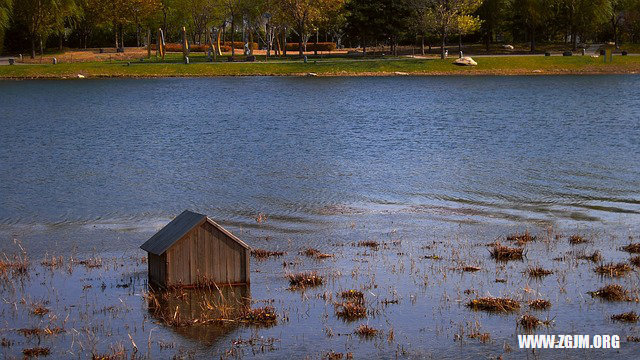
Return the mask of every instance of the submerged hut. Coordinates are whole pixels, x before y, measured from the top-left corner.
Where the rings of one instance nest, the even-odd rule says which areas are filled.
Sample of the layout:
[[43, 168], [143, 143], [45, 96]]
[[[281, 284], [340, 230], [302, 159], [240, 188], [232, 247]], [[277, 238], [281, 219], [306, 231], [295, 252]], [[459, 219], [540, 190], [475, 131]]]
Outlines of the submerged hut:
[[148, 253], [148, 267], [150, 284], [162, 287], [179, 286], [193, 286], [214, 284], [250, 284], [250, 249], [248, 245], [220, 225], [204, 215], [188, 211], [184, 211], [154, 235], [140, 247]]

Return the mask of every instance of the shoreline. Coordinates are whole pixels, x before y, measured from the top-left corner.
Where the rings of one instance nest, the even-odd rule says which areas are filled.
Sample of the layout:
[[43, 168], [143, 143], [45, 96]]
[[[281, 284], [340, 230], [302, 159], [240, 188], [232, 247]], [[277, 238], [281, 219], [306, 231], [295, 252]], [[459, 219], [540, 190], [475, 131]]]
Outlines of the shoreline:
[[358, 61], [340, 59], [303, 62], [299, 61], [283, 62], [220, 62], [208, 63], [197, 57], [190, 65], [181, 64], [179, 59], [172, 59], [168, 62], [140, 61], [60, 63], [56, 65], [30, 64], [26, 65], [0, 66], [0, 80], [80, 79], [99, 78], [201, 78], [253, 76], [284, 77], [378, 77], [401, 76], [515, 76], [546, 75], [631, 75], [640, 73], [640, 57], [632, 56], [614, 58], [614, 63], [605, 63], [599, 58], [577, 56], [569, 57], [499, 56], [499, 57], [477, 57], [478, 65], [470, 67], [453, 65], [453, 59], [377, 59]]

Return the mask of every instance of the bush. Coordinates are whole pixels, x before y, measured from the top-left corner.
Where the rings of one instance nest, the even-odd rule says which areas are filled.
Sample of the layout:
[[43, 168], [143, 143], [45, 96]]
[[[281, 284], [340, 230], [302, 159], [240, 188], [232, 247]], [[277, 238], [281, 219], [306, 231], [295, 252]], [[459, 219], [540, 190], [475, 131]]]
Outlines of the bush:
[[[308, 51], [334, 51], [336, 48], [336, 43], [330, 42], [317, 42], [319, 43], [308, 42], [306, 49]], [[299, 51], [299, 43], [286, 43], [286, 51]]]
[[[182, 52], [182, 44], [178, 43], [165, 43], [165, 52]], [[209, 44], [190, 44], [190, 52], [208, 52], [209, 48]], [[231, 42], [225, 42], [224, 45], [221, 45], [221, 52], [231, 52]], [[244, 49], [244, 43], [240, 42], [234, 42], [235, 49]], [[258, 43], [252, 43], [254, 50], [258, 49]], [[151, 44], [151, 49], [156, 51], [156, 44]]]

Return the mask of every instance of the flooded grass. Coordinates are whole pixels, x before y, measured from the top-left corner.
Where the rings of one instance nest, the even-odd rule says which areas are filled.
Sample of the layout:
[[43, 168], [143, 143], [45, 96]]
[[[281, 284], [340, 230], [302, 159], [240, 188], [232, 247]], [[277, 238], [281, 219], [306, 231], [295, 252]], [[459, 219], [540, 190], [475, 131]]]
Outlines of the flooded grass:
[[498, 261], [522, 260], [523, 256], [524, 248], [518, 247], [519, 248], [514, 248], [497, 244], [496, 243], [490, 251], [491, 257]]
[[346, 321], [353, 321], [368, 317], [367, 316], [367, 311], [365, 307], [362, 303], [354, 301], [348, 301], [336, 305], [336, 316]]
[[528, 330], [534, 330], [539, 326], [543, 324], [543, 322], [541, 321], [536, 317], [532, 315], [528, 314], [523, 314], [518, 321], [518, 323], [523, 329]]
[[530, 242], [535, 241], [537, 240], [537, 236], [532, 236], [527, 229], [523, 234], [517, 233], [506, 236], [507, 241], [515, 242], [519, 245], [517, 246], [522, 246]]
[[618, 277], [626, 275], [633, 270], [629, 264], [623, 263], [610, 263], [604, 264], [599, 266], [594, 269], [595, 272], [603, 276], [614, 277]]
[[640, 317], [633, 311], [630, 312], [613, 315], [611, 317], [612, 320], [615, 321], [631, 323], [636, 323], [639, 319]]
[[323, 253], [320, 251], [314, 248], [308, 248], [301, 252], [301, 254], [311, 258], [320, 259], [324, 259], [333, 257], [333, 255], [331, 254]]
[[630, 253], [640, 253], [640, 243], [630, 243], [630, 244], [623, 246], [622, 249], [623, 250]]
[[[273, 352], [286, 358], [293, 343], [290, 334], [298, 334], [308, 343], [311, 358], [321, 358], [333, 349], [332, 356], [366, 356], [373, 348], [385, 357], [406, 357], [412, 350], [421, 355], [424, 347], [418, 345], [401, 351], [402, 341], [425, 337], [430, 344], [445, 344], [453, 335], [464, 353], [521, 354], [512, 338], [513, 331], [535, 331], [552, 323], [539, 315], [545, 314], [554, 319], [554, 330], [592, 332], [591, 326], [583, 326], [582, 316], [600, 317], [613, 327], [617, 321], [633, 323], [630, 313], [613, 315], [613, 301], [630, 301], [639, 284], [636, 276], [616, 276], [633, 270], [630, 262], [621, 262], [623, 243], [614, 244], [591, 242], [586, 249], [573, 250], [568, 242], [520, 240], [526, 248], [495, 245], [488, 249], [504, 248], [497, 257], [486, 253], [487, 240], [506, 237], [494, 236], [467, 242], [440, 237], [421, 244], [413, 244], [394, 231], [389, 233], [374, 246], [345, 242], [319, 247], [336, 255], [329, 261], [316, 261], [319, 250], [307, 246], [285, 248], [289, 252], [266, 250], [271, 242], [265, 240], [252, 254], [254, 259], [283, 258], [279, 261], [252, 261], [252, 288], [250, 292], [211, 283], [198, 289], [176, 288], [161, 291], [149, 289], [146, 284], [147, 268], [140, 256], [113, 258], [94, 256], [79, 261], [72, 258], [48, 257], [27, 266], [26, 271], [15, 271], [9, 265], [0, 280], [0, 290], [5, 301], [0, 305], [5, 321], [17, 323], [12, 330], [4, 332], [3, 349], [15, 358], [26, 348], [40, 346], [50, 349], [49, 358], [65, 357], [69, 348], [81, 358], [191, 358], [206, 355], [192, 344], [206, 344], [207, 354], [223, 358], [237, 358]], [[601, 252], [616, 262], [592, 264], [577, 261]], [[610, 284], [590, 293], [598, 302], [585, 297], [586, 290], [601, 287], [602, 275], [615, 277], [620, 284]], [[436, 333], [423, 335], [420, 328], [437, 328]], [[442, 345], [440, 354], [446, 354], [451, 345]], [[12, 263], [26, 258], [4, 257]], [[348, 345], [351, 338], [362, 339], [355, 345]], [[547, 233], [543, 239], [554, 239], [554, 233]], [[510, 261], [524, 259], [525, 250], [528, 262]], [[619, 330], [624, 336], [637, 334]], [[530, 281], [552, 275], [551, 279]], [[408, 322], [403, 314], [417, 320]]]
[[379, 334], [379, 330], [364, 324], [362, 324], [353, 332], [362, 338], [372, 338]]
[[380, 245], [377, 241], [367, 240], [369, 241], [361, 241], [356, 244], [360, 247], [367, 247], [373, 250], [378, 250], [378, 249]]
[[611, 284], [603, 287], [596, 291], [590, 292], [589, 293], [592, 297], [596, 297], [608, 301], [616, 302], [621, 301], [629, 301], [631, 300], [628, 294], [628, 290], [618, 284]]
[[273, 251], [262, 249], [252, 249], [251, 252], [252, 257], [261, 260], [267, 259], [273, 257], [280, 257], [285, 255], [285, 252], [281, 251]]
[[292, 274], [287, 275], [290, 285], [290, 289], [303, 289], [309, 287], [313, 287], [322, 285], [324, 281], [323, 277], [314, 272], [304, 272], [300, 273]]
[[545, 269], [539, 266], [535, 266], [537, 267], [529, 267], [526, 272], [530, 278], [542, 278], [547, 276], [553, 274], [553, 271]]
[[578, 234], [574, 234], [569, 237], [569, 242], [571, 245], [575, 245], [587, 243], [588, 242], [583, 236]]
[[552, 305], [550, 301], [543, 299], [537, 299], [529, 302], [529, 307], [534, 310], [545, 310], [550, 309]]
[[50, 350], [49, 348], [41, 347], [35, 347], [33, 348], [27, 348], [22, 351], [23, 355], [24, 354], [25, 358], [32, 358], [44, 356], [48, 356], [50, 354]]
[[265, 326], [273, 326], [277, 324], [277, 316], [275, 310], [272, 306], [259, 307], [261, 308], [248, 309], [241, 319], [247, 323], [254, 325]]
[[597, 251], [595, 251], [589, 255], [580, 255], [576, 258], [583, 260], [587, 260], [596, 263], [600, 262], [602, 260], [602, 256], [600, 252], [596, 250]]
[[490, 312], [503, 313], [507, 313], [514, 312], [520, 309], [520, 303], [513, 299], [508, 298], [486, 297], [474, 299], [467, 303], [468, 307], [474, 310], [478, 310]]

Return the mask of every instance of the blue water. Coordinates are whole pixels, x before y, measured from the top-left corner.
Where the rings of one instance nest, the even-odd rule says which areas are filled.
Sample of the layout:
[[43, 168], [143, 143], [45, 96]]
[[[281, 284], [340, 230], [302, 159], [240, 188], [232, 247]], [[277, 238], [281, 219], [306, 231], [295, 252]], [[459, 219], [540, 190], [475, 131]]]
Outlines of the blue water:
[[69, 81], [0, 82], [0, 223], [3, 229], [46, 228], [54, 226], [83, 226], [128, 229], [165, 222], [186, 208], [202, 212], [235, 226], [253, 227], [258, 213], [268, 214], [272, 230], [284, 233], [308, 232], [331, 225], [333, 215], [381, 213], [398, 214], [431, 213], [447, 220], [473, 217], [474, 221], [518, 223], [638, 222], [640, 210], [640, 120], [639, 76], [530, 77], [294, 78], [136, 79]]

